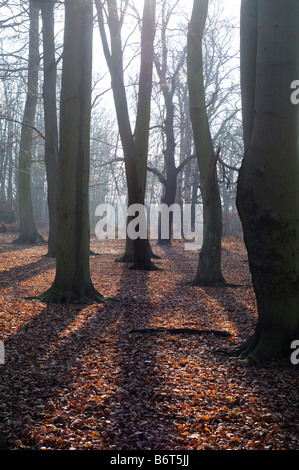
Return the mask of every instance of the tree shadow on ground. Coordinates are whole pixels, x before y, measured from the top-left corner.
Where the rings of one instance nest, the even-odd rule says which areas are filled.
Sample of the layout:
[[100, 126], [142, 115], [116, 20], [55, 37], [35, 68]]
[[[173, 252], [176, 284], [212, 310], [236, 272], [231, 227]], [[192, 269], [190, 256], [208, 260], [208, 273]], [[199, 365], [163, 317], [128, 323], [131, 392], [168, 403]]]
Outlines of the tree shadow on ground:
[[[44, 424], [48, 401], [56, 395], [55, 387], [62, 385], [67, 388], [67, 371], [74, 358], [67, 354], [63, 356], [63, 351], [59, 352], [60, 357], [56, 357], [59, 350], [55, 346], [60, 334], [73, 322], [80, 312], [80, 307], [65, 308], [60, 306], [54, 306], [42, 308], [41, 312], [31, 319], [14, 334], [5, 341], [5, 365], [1, 366], [1, 385], [0, 390], [1, 402], [6, 404], [6, 413], [8, 409], [9, 422], [8, 430], [5, 426], [5, 420], [2, 416], [3, 428], [3, 435], [6, 439], [8, 446], [13, 446], [14, 438], [23, 440], [29, 447], [36, 448], [36, 441], [30, 438], [30, 432], [33, 427]], [[4, 409], [4, 418], [6, 414]]]
[[[148, 280], [149, 276], [159, 277], [159, 272], [148, 273], [144, 272], [135, 273], [124, 268], [121, 275], [119, 294], [124, 300], [124, 311], [119, 320], [115, 346], [119, 352], [120, 366], [118, 377], [120, 398], [118, 404], [115, 424], [115, 432], [113, 448], [120, 450], [152, 450], [163, 441], [167, 443], [167, 436], [175, 432], [167, 418], [161, 411], [161, 402], [160, 387], [164, 380], [160, 362], [157, 356], [156, 342], [151, 337], [147, 337], [135, 330], [136, 325], [140, 328], [146, 328], [151, 326], [155, 307], [152, 302], [151, 294], [148, 289]], [[130, 296], [127, 295], [130, 286]]]
[[[192, 270], [191, 265], [196, 266], [198, 260], [196, 252], [195, 259], [190, 258], [190, 254], [186, 255], [175, 247], [167, 248], [167, 255], [177, 270], [182, 273], [182, 282], [175, 284], [171, 290], [167, 299], [163, 299], [164, 302], [172, 304], [172, 298], [176, 298], [180, 299], [181, 305], [188, 305], [188, 298], [190, 298], [192, 305], [192, 310], [198, 306], [198, 314], [206, 313], [213, 316], [213, 305], [217, 305], [217, 309], [223, 310], [223, 319], [232, 324], [241, 337], [247, 337], [251, 335], [254, 329], [257, 319], [256, 304], [252, 301], [254, 294], [249, 271], [248, 266], [244, 264], [245, 259], [243, 255], [238, 255], [239, 260], [242, 280], [240, 284], [235, 287], [228, 286], [222, 287], [191, 286], [184, 281]], [[227, 272], [227, 276], [230, 277], [230, 282], [234, 280], [234, 272]], [[227, 257], [232, 256], [226, 248], [224, 251]], [[251, 307], [247, 306], [247, 299], [250, 299]], [[223, 260], [224, 269], [228, 270], [225, 267], [225, 260]], [[212, 305], [212, 310], [209, 306]]]
[[21, 245], [23, 244], [17, 245], [18, 244], [13, 244], [10, 242], [0, 242], [0, 251], [1, 255], [3, 253], [15, 252], [22, 251], [27, 249], [31, 249], [34, 247], [31, 245]]
[[5, 288], [16, 281], [20, 282], [28, 279], [39, 274], [43, 271], [51, 269], [55, 266], [55, 260], [48, 258], [41, 258], [34, 262], [15, 267], [11, 269], [0, 272], [0, 289]]

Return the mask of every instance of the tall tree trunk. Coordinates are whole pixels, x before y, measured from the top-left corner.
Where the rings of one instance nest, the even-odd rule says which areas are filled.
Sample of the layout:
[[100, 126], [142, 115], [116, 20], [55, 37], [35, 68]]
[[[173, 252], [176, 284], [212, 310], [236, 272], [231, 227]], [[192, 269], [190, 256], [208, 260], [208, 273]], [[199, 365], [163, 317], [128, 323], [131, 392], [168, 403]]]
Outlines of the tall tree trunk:
[[57, 223], [56, 266], [56, 274], [53, 284], [50, 289], [39, 297], [43, 302], [64, 303], [84, 303], [92, 301], [104, 301], [103, 296], [97, 292], [91, 280], [89, 263], [90, 247], [89, 204], [89, 162], [90, 140], [91, 88], [92, 64], [93, 14], [92, 0], [78, 0], [74, 2], [65, 2], [65, 19], [64, 42], [60, 119], [59, 173], [57, 199], [58, 204]]
[[[165, 184], [163, 190], [163, 195], [161, 201], [162, 204], [166, 204], [169, 209], [175, 202], [177, 187], [177, 170], [175, 164], [175, 151], [176, 145], [174, 133], [174, 105], [173, 100], [175, 89], [174, 84], [171, 90], [169, 88], [167, 84], [166, 74], [167, 72], [167, 60], [168, 54], [166, 40], [166, 21], [163, 17], [162, 35], [161, 39], [162, 49], [162, 64], [157, 56], [155, 56], [155, 64], [161, 87], [164, 99], [166, 113], [163, 131], [165, 132], [166, 140], [166, 147], [163, 151], [165, 164]], [[161, 214], [159, 218], [158, 239], [158, 245], [170, 245], [172, 236], [173, 213], [169, 210], [168, 221], [168, 225], [169, 229], [166, 237], [163, 233], [163, 237], [161, 229]]]
[[[166, 204], [169, 209], [176, 202], [177, 184], [178, 172], [176, 167], [175, 156], [176, 144], [174, 128], [175, 109], [174, 98], [178, 82], [177, 78], [181, 69], [185, 61], [185, 50], [181, 53], [181, 57], [179, 58], [170, 84], [168, 79], [169, 71], [169, 59], [167, 39], [167, 30], [172, 14], [171, 10], [167, 12], [167, 0], [162, 2], [161, 34], [160, 45], [161, 50], [159, 54], [155, 54], [154, 59], [155, 67], [160, 81], [160, 85], [164, 100], [165, 110], [165, 119], [163, 129], [166, 139], [166, 146], [163, 150], [165, 166], [165, 181], [161, 203]], [[158, 245], [170, 245], [172, 238], [173, 212], [169, 210], [167, 223], [169, 228], [168, 234], [162, 234], [161, 227], [161, 214], [159, 218], [158, 239]]]
[[237, 205], [243, 227], [245, 244], [248, 252], [249, 262], [258, 308], [258, 321], [254, 336], [237, 350], [241, 357], [258, 362], [267, 361], [273, 356], [290, 350], [291, 341], [299, 336], [299, 252], [298, 248], [299, 228], [299, 160], [298, 137], [299, 109], [290, 102], [290, 83], [298, 76], [299, 66], [299, 4], [297, 0], [282, 1], [243, 0], [241, 7], [241, 73], [244, 137], [244, 156], [238, 180]]
[[54, 24], [54, 1], [44, 0], [40, 0], [41, 16], [42, 14], [43, 48], [44, 80], [43, 89], [44, 114], [45, 124], [45, 160], [47, 177], [48, 193], [49, 225], [48, 250], [48, 257], [56, 257], [56, 240], [57, 218], [57, 192], [58, 170], [58, 139], [57, 116], [56, 81], [55, 41]]
[[[96, 0], [96, 4], [103, 47], [111, 77], [113, 94], [120, 136], [124, 153], [128, 192], [128, 203], [129, 207], [134, 204], [144, 205], [146, 183], [147, 163], [152, 85], [153, 51], [153, 44], [155, 32], [155, 0], [144, 0], [144, 5], [141, 36], [141, 59], [136, 122], [134, 132], [132, 132], [130, 121], [124, 81], [122, 53], [121, 29], [123, 18], [119, 18], [116, 0], [107, 1], [108, 9], [108, 23], [110, 34], [110, 48], [107, 39], [104, 24], [104, 14], [103, 5], [100, 0]], [[133, 247], [133, 262], [132, 269], [147, 270], [157, 269], [151, 260], [152, 254], [148, 238], [138, 238], [131, 240], [127, 239], [126, 248]], [[124, 261], [130, 261], [127, 251], [124, 257]]]
[[34, 219], [31, 189], [31, 172], [32, 150], [33, 129], [35, 121], [35, 117], [38, 94], [38, 80], [40, 56], [39, 53], [39, 8], [38, 3], [34, 0], [30, 0], [29, 9], [30, 21], [29, 44], [28, 81], [26, 102], [24, 112], [19, 155], [18, 180], [18, 200], [20, 228], [20, 236], [13, 242], [24, 244], [36, 244], [45, 243], [42, 237], [38, 232]]
[[[175, 200], [177, 188], [177, 170], [175, 164], [175, 148], [176, 146], [174, 132], [174, 112], [173, 95], [174, 93], [167, 90], [163, 90], [164, 100], [165, 98], [166, 113], [165, 124], [166, 146], [163, 152], [164, 156], [166, 172], [166, 179], [163, 196], [161, 202], [169, 208], [175, 203]], [[161, 225], [159, 222], [158, 241], [158, 245], [170, 245], [172, 237], [173, 212], [169, 210], [168, 223], [169, 228], [168, 232], [168, 236], [162, 236], [161, 229]]]
[[194, 0], [192, 15], [189, 26], [187, 59], [190, 112], [194, 138], [194, 143], [197, 156], [200, 175], [200, 187], [203, 205], [203, 242], [196, 274], [193, 285], [212, 286], [222, 286], [226, 285], [221, 269], [222, 211], [217, 176], [217, 156], [214, 151], [206, 110], [203, 74], [202, 41], [208, 9], [209, 0]]

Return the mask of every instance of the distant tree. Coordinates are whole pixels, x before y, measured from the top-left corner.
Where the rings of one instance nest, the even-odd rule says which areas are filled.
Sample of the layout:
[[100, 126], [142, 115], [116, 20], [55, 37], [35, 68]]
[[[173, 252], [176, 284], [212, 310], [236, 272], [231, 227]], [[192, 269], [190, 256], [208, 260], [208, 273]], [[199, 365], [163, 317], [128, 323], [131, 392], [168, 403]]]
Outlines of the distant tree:
[[[155, 33], [155, 0], [144, 0], [144, 5], [141, 32], [141, 51], [136, 120], [134, 130], [132, 130], [124, 80], [124, 74], [123, 53], [121, 33], [126, 9], [128, 5], [127, 1], [124, 9], [120, 14], [116, 0], [110, 0], [106, 2], [95, 0], [98, 15], [99, 27], [105, 56], [111, 77], [112, 89], [120, 136], [123, 149], [126, 171], [128, 194], [128, 207], [137, 204], [143, 206], [145, 197], [148, 150], [150, 118], [153, 64], [153, 44]], [[157, 269], [151, 260], [153, 255], [147, 235], [143, 238], [139, 236], [133, 240], [127, 236], [126, 245], [126, 251], [123, 261], [133, 261], [132, 269], [148, 270]], [[107, 19], [110, 36], [110, 45], [105, 28], [105, 14]], [[107, 5], [107, 13], [104, 7], [105, 2]], [[142, 220], [143, 214], [138, 214]], [[129, 217], [129, 221], [133, 218]]]
[[[175, 160], [176, 139], [175, 136], [175, 108], [174, 99], [178, 83], [178, 76], [185, 62], [186, 48], [182, 48], [183, 50], [178, 52], [178, 57], [175, 65], [175, 69], [171, 75], [171, 81], [168, 76], [170, 76], [167, 37], [168, 25], [174, 10], [178, 3], [178, 0], [170, 5], [168, 0], [164, 0], [162, 4], [161, 30], [160, 47], [160, 51], [155, 53], [154, 58], [154, 62], [164, 102], [165, 114], [165, 118], [162, 127], [165, 137], [165, 148], [163, 149], [164, 161], [164, 175], [159, 177], [163, 184], [163, 194], [161, 202], [170, 208], [175, 202], [177, 187], [177, 179], [178, 173]], [[173, 215], [172, 211], [169, 211], [168, 224], [168, 235], [161, 234], [161, 225], [159, 222], [158, 241], [158, 245], [167, 245], [171, 244], [171, 239]]]
[[208, 11], [209, 0], [194, 0], [188, 35], [187, 62], [190, 115], [193, 129], [194, 141], [200, 175], [200, 188], [203, 206], [203, 241], [196, 274], [192, 285], [217, 286], [222, 286], [226, 285], [221, 269], [222, 212], [220, 195], [217, 176], [217, 163], [220, 151], [215, 152], [213, 145], [206, 108], [203, 69], [202, 45], [205, 23]]
[[[8, 81], [4, 80], [2, 81], [3, 91], [3, 96], [1, 106], [1, 117], [5, 116], [0, 122], [0, 141], [2, 158], [0, 160], [0, 219], [7, 223], [15, 222], [16, 218], [15, 183], [16, 175], [16, 159], [18, 154], [17, 147], [17, 141], [19, 133], [19, 127], [14, 121], [14, 111], [19, 89], [12, 91], [13, 87]], [[16, 96], [14, 93], [16, 90]]]
[[43, 97], [44, 109], [45, 131], [45, 160], [47, 177], [48, 193], [49, 225], [48, 250], [47, 256], [51, 257], [55, 257], [56, 253], [57, 203], [58, 158], [58, 135], [56, 87], [56, 74], [54, 16], [54, 7], [55, 1], [43, 0], [39, 0], [42, 19], [43, 49]]
[[241, 357], [259, 363], [269, 360], [273, 356], [290, 350], [291, 340], [299, 338], [299, 251], [298, 247], [299, 227], [299, 158], [298, 135], [299, 108], [290, 102], [291, 84], [294, 79], [298, 79], [299, 63], [299, 4], [297, 0], [282, 1], [242, 0], [241, 9], [241, 75], [244, 139], [245, 151], [238, 182], [237, 205], [242, 223], [258, 310], [258, 321], [254, 335], [243, 345], [237, 351]]
[[20, 145], [19, 156], [18, 179], [18, 201], [20, 228], [20, 235], [13, 243], [30, 244], [36, 244], [45, 243], [43, 237], [39, 234], [35, 223], [33, 211], [31, 187], [32, 141], [38, 95], [38, 81], [40, 57], [39, 50], [39, 7], [38, 2], [34, 0], [30, 0], [29, 7], [30, 26], [29, 37], [28, 83], [27, 84], [27, 93], [23, 119]]
[[65, 3], [65, 23], [61, 98], [60, 113], [60, 129], [59, 170], [57, 200], [58, 204], [56, 254], [56, 275], [53, 283], [49, 290], [39, 296], [40, 301], [52, 303], [84, 303], [94, 301], [104, 301], [105, 299], [94, 287], [91, 279], [89, 262], [90, 250], [89, 204], [89, 164], [92, 64], [93, 22], [93, 9], [92, 0], [78, 0]]

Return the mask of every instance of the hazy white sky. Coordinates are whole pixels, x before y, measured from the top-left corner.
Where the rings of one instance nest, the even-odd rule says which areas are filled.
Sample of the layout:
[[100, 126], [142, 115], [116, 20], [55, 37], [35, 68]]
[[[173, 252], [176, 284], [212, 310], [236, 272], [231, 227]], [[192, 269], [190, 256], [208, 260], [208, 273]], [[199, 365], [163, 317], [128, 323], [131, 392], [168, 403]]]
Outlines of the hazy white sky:
[[241, 0], [223, 0], [223, 3], [226, 9], [227, 8], [229, 10], [233, 12], [239, 13], [240, 12], [240, 8]]
[[[94, 72], [101, 77], [100, 88], [102, 92], [110, 88], [110, 77], [106, 65], [105, 59], [103, 55], [102, 47], [100, 38], [98, 28], [95, 28], [94, 49]], [[220, 4], [223, 9], [223, 16], [230, 19], [234, 17], [233, 23], [237, 26], [239, 25], [240, 9], [241, 0], [220, 0]], [[182, 13], [180, 20], [183, 24], [186, 23], [186, 27], [191, 17], [193, 2], [193, 0], [179, 0], [177, 7], [178, 14]], [[137, 8], [140, 8], [140, 15], [142, 15], [143, 4], [143, 0], [135, 0], [135, 4]], [[105, 102], [107, 97], [108, 102], [111, 106], [111, 96], [106, 94], [102, 98]], [[239, 48], [239, 39], [237, 33], [235, 38], [236, 42], [236, 48]], [[176, 19], [174, 19], [175, 23]]]

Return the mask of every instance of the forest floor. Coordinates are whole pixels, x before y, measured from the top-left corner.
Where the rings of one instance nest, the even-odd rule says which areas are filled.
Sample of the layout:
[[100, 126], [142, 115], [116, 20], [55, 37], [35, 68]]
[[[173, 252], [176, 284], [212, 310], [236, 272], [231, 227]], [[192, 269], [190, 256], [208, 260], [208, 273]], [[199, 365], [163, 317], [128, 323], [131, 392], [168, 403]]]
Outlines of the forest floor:
[[[164, 248], [153, 245], [154, 252], [162, 257], [155, 263], [164, 270], [149, 272], [130, 271], [126, 265], [113, 262], [124, 250], [123, 240], [92, 241], [92, 249], [100, 254], [90, 258], [93, 283], [103, 295], [119, 298], [119, 303], [83, 306], [49, 305], [24, 299], [28, 296], [40, 294], [50, 286], [55, 274], [55, 260], [44, 257], [47, 247], [14, 246], [9, 242], [16, 236], [10, 233], [0, 235], [0, 338], [5, 344], [5, 363], [0, 366], [0, 433], [9, 449], [94, 450], [299, 450], [298, 413], [298, 366], [293, 365], [289, 358], [279, 358], [262, 367], [247, 367], [241, 361], [230, 358], [225, 350], [242, 342], [252, 335], [257, 319], [256, 305], [245, 249], [241, 239], [231, 238], [223, 240], [223, 273], [227, 282], [242, 284], [242, 287], [210, 288], [191, 287], [183, 284], [194, 279], [198, 258], [197, 252], [184, 250], [184, 244], [176, 241], [172, 247]], [[228, 335], [198, 334], [198, 329], [225, 331]], [[180, 331], [131, 331], [149, 328], [170, 328], [187, 329]]]

